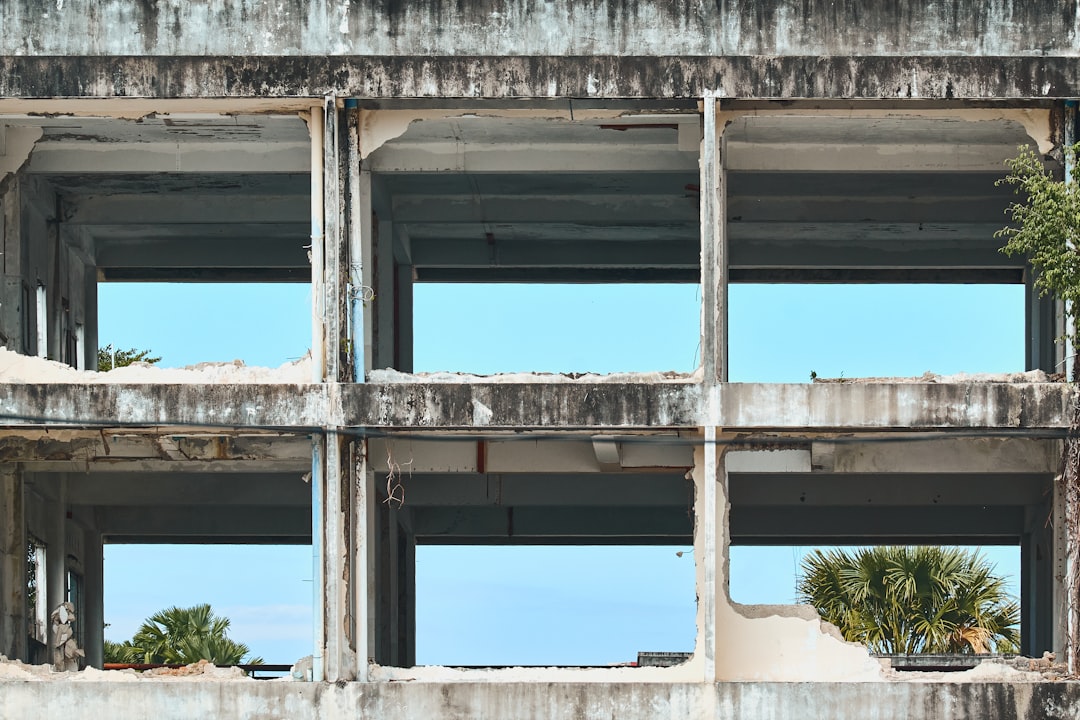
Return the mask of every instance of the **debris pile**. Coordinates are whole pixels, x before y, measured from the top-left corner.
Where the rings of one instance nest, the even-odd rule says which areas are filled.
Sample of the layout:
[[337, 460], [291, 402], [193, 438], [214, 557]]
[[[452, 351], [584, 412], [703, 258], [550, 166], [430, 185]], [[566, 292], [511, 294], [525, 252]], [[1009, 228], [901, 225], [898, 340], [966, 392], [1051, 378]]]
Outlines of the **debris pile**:
[[148, 384], [251, 383], [277, 383], [300, 384], [311, 382], [311, 365], [310, 354], [298, 360], [284, 364], [277, 368], [249, 367], [240, 360], [229, 362], [206, 362], [182, 368], [164, 368], [141, 362], [103, 372], [78, 370], [66, 364], [26, 355], [0, 348], [0, 383], [54, 383], [77, 384], [89, 383]]

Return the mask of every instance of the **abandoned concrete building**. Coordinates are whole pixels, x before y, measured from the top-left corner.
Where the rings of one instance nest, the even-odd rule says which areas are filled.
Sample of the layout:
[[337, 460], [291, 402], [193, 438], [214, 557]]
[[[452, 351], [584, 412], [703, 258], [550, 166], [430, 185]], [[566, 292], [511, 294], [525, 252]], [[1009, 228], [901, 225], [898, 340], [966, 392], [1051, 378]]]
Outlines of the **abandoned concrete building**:
[[[103, 663], [102, 544], [149, 542], [312, 543], [316, 591], [311, 682], [109, 683], [90, 672], [79, 682], [2, 682], [0, 716], [77, 715], [251, 718], [669, 717], [1062, 718], [1080, 716], [1080, 686], [1023, 675], [929, 681], [885, 669], [861, 647], [843, 642], [806, 607], [737, 605], [727, 593], [730, 544], [932, 543], [1012, 544], [1021, 548], [1022, 652], [1062, 651], [1066, 613], [1064, 503], [1054, 484], [1075, 392], [1069, 383], [1045, 381], [1068, 359], [1061, 303], [1026, 292], [1026, 372], [1010, 378], [786, 384], [728, 382], [728, 287], [734, 283], [1033, 283], [1026, 260], [997, 252], [1010, 189], [994, 186], [1019, 145], [1035, 146], [1059, 178], [1070, 172], [1063, 149], [1076, 141], [1080, 72], [1080, 4], [1039, 0], [868, 3], [509, 0], [351, 2], [347, 0], [8, 0], [0, 5], [0, 335], [6, 349], [0, 379], [0, 654], [30, 662], [48, 634], [26, 599], [27, 538], [42, 540], [49, 609], [77, 585], [88, 665]], [[415, 550], [422, 543], [678, 543], [694, 546], [697, 607], [694, 654], [676, 667], [481, 669], [415, 666]], [[413, 286], [430, 282], [685, 283], [701, 288], [699, 368], [691, 374], [477, 376], [413, 374]], [[305, 377], [249, 372], [96, 373], [98, 284], [121, 281], [301, 282], [311, 285], [311, 357]], [[408, 502], [386, 503], [388, 464], [409, 456]]]

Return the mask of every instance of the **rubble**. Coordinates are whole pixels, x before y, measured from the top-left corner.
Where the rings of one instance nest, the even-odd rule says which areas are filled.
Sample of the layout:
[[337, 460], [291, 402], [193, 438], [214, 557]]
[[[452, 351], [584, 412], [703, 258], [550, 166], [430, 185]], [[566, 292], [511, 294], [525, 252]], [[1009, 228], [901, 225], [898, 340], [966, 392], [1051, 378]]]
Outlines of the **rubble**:
[[0, 383], [55, 383], [74, 384], [97, 383], [138, 384], [281, 383], [300, 384], [312, 382], [310, 353], [299, 359], [274, 368], [247, 366], [240, 359], [229, 362], [206, 362], [181, 368], [164, 368], [140, 362], [103, 372], [81, 371], [63, 363], [24, 355], [0, 347]]
[[927, 383], [934, 384], [993, 383], [1059, 383], [1065, 381], [1065, 375], [1061, 373], [1047, 373], [1042, 370], [1031, 370], [1033, 371], [1006, 373], [960, 373], [949, 375], [942, 375], [927, 371], [922, 376], [906, 377], [853, 377], [825, 378], [814, 376], [812, 382], [818, 384], [872, 384], [876, 383], [905, 384]]

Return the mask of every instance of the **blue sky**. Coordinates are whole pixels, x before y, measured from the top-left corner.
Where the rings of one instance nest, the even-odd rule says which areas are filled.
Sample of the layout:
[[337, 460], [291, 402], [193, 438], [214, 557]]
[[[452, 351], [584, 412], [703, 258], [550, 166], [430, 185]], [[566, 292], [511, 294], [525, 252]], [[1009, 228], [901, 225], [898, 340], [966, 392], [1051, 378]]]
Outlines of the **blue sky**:
[[[692, 647], [694, 627], [693, 557], [688, 548], [475, 548], [421, 547], [417, 554], [417, 650], [420, 663], [501, 664], [598, 664], [634, 660], [637, 650], [680, 650]], [[1023, 370], [1024, 286], [797, 286], [735, 285], [730, 290], [730, 377], [731, 381], [808, 382], [811, 370], [824, 377]], [[691, 371], [697, 363], [700, 295], [698, 286], [417, 285], [415, 291], [416, 370], [596, 372], [666, 370]], [[232, 635], [270, 663], [290, 663], [311, 652], [311, 547], [171, 546], [106, 546], [106, 638], [128, 638], [143, 619], [166, 606], [207, 602], [232, 619]], [[276, 366], [305, 354], [310, 344], [310, 293], [307, 285], [103, 284], [99, 286], [100, 344], [152, 349], [166, 367], [239, 358], [252, 365]], [[794, 598], [795, 569], [806, 548], [733, 548], [731, 558], [731, 595], [741, 602], [791, 602]], [[1019, 577], [1019, 552], [1014, 548], [986, 548], [986, 554], [1002, 572]]]

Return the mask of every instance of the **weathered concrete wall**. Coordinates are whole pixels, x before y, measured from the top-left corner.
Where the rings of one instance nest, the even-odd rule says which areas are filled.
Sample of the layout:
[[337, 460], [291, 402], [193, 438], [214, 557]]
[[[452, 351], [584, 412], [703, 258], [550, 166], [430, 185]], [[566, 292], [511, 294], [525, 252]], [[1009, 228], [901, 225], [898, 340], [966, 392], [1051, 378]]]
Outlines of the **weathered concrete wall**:
[[0, 682], [0, 717], [60, 717], [105, 716], [119, 720], [153, 717], [163, 720], [203, 717], [262, 720], [344, 720], [348, 718], [378, 718], [382, 720], [445, 720], [482, 717], [543, 720], [619, 718], [802, 720], [809, 718], [876, 720], [982, 720], [989, 717], [1016, 720], [1070, 720], [1080, 714], [1080, 683], [950, 683], [946, 682], [842, 683], [439, 683], [325, 684], [244, 681], [178, 682], [96, 682], [89, 678], [81, 682]]
[[1080, 9], [1076, 3], [1042, 0], [957, 1], [911, 0], [883, 3], [782, 0], [737, 0], [695, 4], [682, 0], [593, 0], [584, 4], [567, 0], [539, 3], [528, 0], [472, 0], [448, 4], [439, 0], [378, 0], [363, 3], [344, 0], [278, 0], [272, 3], [243, 0], [10, 0], [0, 5], [0, 55], [147, 55], [170, 56], [222, 55], [551, 56], [577, 55], [804, 56], [928, 55], [933, 56], [1078, 56]]
[[1049, 0], [1003, 0], [999, 2], [908, 0], [886, 4], [787, 0], [738, 0], [698, 4], [677, 0], [596, 0], [583, 4], [570, 1], [484, 0], [448, 4], [435, 0], [381, 0], [367, 4], [345, 0], [282, 0], [260, 3], [243, 0], [13, 0], [0, 5], [0, 96], [21, 97], [211, 97], [341, 95], [381, 98], [458, 97], [694, 98], [712, 90], [727, 98], [1021, 98], [1070, 97], [1080, 94], [1080, 5]]

